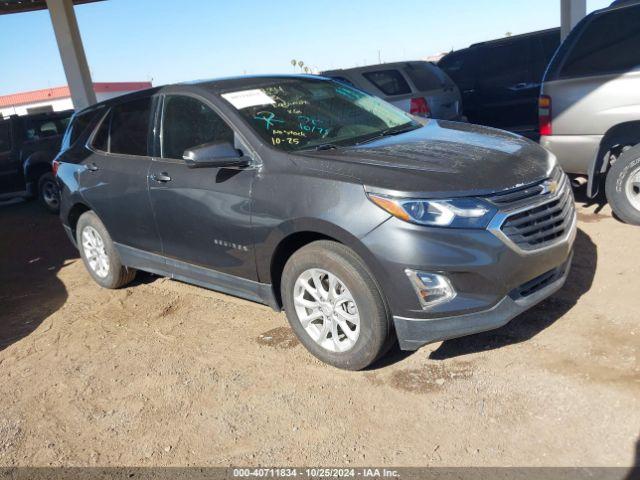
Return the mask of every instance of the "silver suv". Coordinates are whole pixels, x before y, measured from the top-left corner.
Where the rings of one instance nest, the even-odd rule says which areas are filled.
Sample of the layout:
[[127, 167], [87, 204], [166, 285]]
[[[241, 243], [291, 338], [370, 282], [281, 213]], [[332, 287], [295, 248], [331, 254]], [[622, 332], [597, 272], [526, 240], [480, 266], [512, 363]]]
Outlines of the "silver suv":
[[445, 120], [462, 120], [462, 103], [459, 89], [444, 71], [434, 64], [424, 61], [408, 61], [373, 65], [348, 69], [325, 71], [322, 75], [348, 84], [366, 92], [379, 97], [405, 111], [415, 115]]
[[540, 144], [556, 155], [561, 165], [568, 173], [589, 175], [588, 195], [593, 198], [604, 185], [607, 198], [615, 214], [625, 222], [640, 225], [640, 0], [615, 1], [611, 7], [594, 12], [583, 19], [574, 29], [555, 54], [546, 72], [539, 101]]

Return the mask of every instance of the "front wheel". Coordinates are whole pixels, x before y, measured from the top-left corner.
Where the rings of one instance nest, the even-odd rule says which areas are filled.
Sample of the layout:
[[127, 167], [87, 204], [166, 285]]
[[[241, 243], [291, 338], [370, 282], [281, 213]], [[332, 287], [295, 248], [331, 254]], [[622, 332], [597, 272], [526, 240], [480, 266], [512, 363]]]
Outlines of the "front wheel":
[[131, 282], [136, 274], [136, 270], [122, 265], [120, 258], [106, 229], [96, 214], [91, 211], [81, 214], [76, 227], [76, 239], [81, 256], [86, 268], [96, 283], [105, 288], [114, 289], [124, 286]]
[[315, 356], [324, 362], [342, 369], [357, 370], [365, 368], [387, 352], [393, 341], [389, 311], [378, 286], [362, 260], [350, 249], [338, 243], [329, 241], [316, 241], [295, 252], [287, 262], [282, 275], [281, 292], [285, 311], [290, 325], [301, 342]]
[[640, 225], [640, 145], [637, 145], [624, 151], [618, 158], [612, 166], [607, 174], [605, 187], [607, 199], [614, 213], [624, 222], [635, 225]]

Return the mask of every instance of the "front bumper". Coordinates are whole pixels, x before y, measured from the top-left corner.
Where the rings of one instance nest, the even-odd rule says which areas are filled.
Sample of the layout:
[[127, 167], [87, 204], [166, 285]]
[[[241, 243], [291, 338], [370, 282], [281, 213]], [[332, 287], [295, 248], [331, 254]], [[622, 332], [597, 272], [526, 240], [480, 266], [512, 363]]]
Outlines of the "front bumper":
[[522, 296], [521, 289], [516, 289], [502, 299], [493, 307], [487, 310], [456, 316], [430, 319], [393, 317], [396, 332], [401, 350], [415, 350], [427, 344], [482, 332], [498, 328], [505, 325], [514, 318], [559, 290], [564, 284], [570, 271], [571, 257], [565, 264], [531, 282], [545, 282], [544, 286], [529, 295]]
[[[392, 217], [363, 238], [364, 244], [377, 260], [374, 273], [389, 304], [401, 348], [409, 350], [418, 348], [425, 344], [498, 328], [562, 287], [569, 272], [577, 230], [577, 220], [571, 191], [565, 176], [555, 194], [538, 199], [521, 207], [511, 205], [499, 211], [486, 230], [465, 230], [449, 228], [429, 228], [408, 223]], [[405, 273], [406, 269], [446, 276], [456, 293], [454, 298], [426, 309], [422, 307], [414, 289]], [[533, 246], [528, 241], [538, 238], [537, 228], [545, 240], [551, 231], [556, 237]]]

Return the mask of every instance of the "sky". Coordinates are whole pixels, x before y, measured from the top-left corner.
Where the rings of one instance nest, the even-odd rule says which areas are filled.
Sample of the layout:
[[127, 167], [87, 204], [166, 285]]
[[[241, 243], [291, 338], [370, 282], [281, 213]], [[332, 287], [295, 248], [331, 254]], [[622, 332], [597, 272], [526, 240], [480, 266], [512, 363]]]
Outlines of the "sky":
[[[559, 26], [561, 0], [193, 0], [109, 0], [74, 7], [92, 76], [94, 82], [151, 81], [155, 85], [192, 80], [242, 74], [294, 72], [290, 60], [296, 59], [317, 70], [344, 68], [375, 63], [414, 59], [465, 47], [476, 42], [502, 37], [508, 32], [516, 34]], [[66, 81], [47, 10], [0, 16], [0, 95], [64, 85]], [[612, 0], [587, 0], [588, 11], [608, 6]]]

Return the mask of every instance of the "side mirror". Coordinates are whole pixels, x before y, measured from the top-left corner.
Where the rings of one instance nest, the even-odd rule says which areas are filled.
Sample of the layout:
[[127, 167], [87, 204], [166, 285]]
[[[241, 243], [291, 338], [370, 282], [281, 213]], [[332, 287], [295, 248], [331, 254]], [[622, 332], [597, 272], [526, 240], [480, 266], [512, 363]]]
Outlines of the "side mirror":
[[188, 167], [192, 168], [209, 167], [215, 167], [219, 168], [230, 167], [240, 167], [247, 166], [249, 162], [239, 150], [235, 149], [233, 145], [228, 142], [215, 142], [202, 145], [189, 149], [184, 152], [183, 157]]

